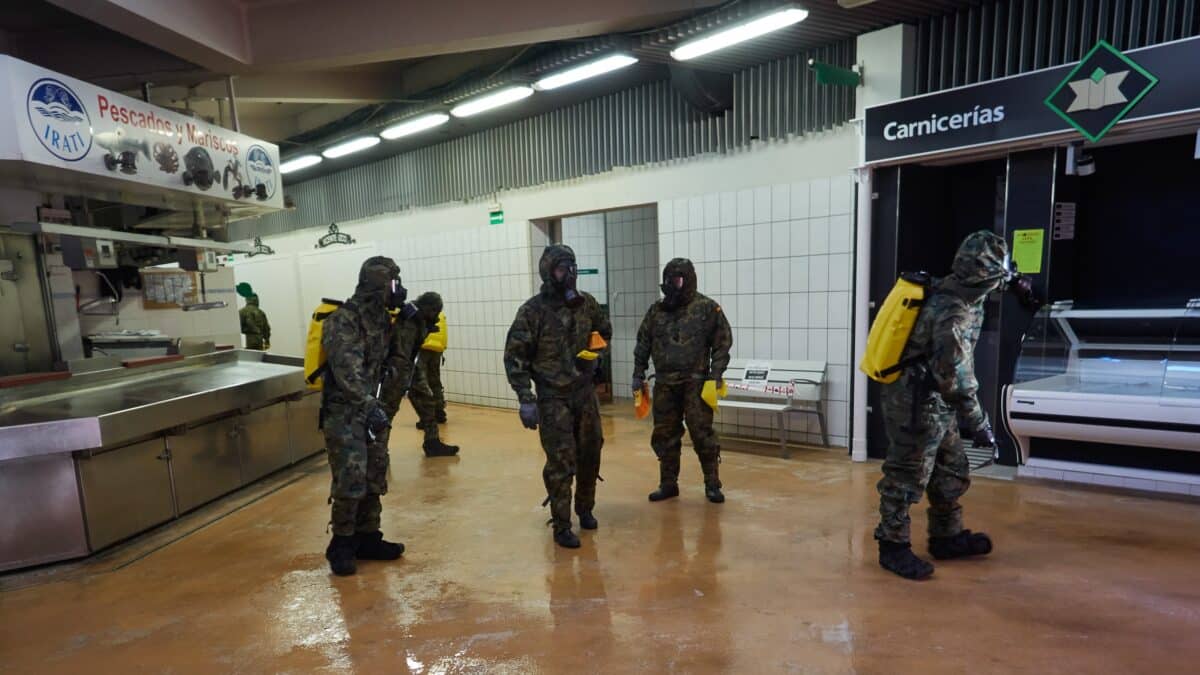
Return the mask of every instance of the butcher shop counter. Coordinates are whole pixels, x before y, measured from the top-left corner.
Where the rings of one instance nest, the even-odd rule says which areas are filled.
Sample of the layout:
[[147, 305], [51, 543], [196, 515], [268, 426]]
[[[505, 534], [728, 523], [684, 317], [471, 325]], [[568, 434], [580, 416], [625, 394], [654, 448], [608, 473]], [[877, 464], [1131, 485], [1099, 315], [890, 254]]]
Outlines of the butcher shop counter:
[[172, 360], [130, 362], [127, 366], [79, 374], [70, 378], [0, 390], [0, 555], [0, 571], [88, 555], [183, 514], [321, 450], [324, 445], [317, 428], [319, 397], [306, 391], [301, 360], [248, 351], [228, 351]]

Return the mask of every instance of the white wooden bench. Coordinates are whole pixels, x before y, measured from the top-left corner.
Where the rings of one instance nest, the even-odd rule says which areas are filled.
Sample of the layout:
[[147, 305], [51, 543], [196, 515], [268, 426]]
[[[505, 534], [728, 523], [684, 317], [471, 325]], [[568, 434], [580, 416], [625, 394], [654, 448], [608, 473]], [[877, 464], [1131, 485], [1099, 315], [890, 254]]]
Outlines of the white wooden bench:
[[728, 397], [720, 400], [718, 410], [749, 410], [775, 413], [777, 419], [781, 454], [788, 457], [786, 418], [789, 414], [804, 414], [815, 415], [820, 426], [822, 441], [825, 446], [829, 445], [825, 421], [824, 392], [826, 377], [826, 363], [821, 361], [750, 360], [734, 358], [725, 373], [725, 380], [728, 385]]

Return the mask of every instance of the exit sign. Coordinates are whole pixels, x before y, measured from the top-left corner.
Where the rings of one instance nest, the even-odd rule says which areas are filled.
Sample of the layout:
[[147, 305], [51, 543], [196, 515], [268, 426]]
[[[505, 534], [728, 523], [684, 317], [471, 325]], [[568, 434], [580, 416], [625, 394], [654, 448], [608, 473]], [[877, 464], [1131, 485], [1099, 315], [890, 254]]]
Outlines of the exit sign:
[[503, 210], [494, 210], [489, 212], [489, 224], [491, 225], [504, 224], [504, 214]]

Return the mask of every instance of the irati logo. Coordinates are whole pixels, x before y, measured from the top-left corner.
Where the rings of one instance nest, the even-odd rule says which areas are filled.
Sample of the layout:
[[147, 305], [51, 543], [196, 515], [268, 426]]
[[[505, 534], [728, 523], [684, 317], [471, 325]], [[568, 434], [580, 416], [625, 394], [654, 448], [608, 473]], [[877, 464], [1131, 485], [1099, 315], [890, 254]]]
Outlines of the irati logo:
[[66, 161], [78, 161], [87, 155], [92, 145], [92, 133], [90, 117], [80, 98], [65, 84], [53, 78], [41, 78], [30, 87], [27, 97], [27, 113], [33, 131], [42, 145], [55, 156]]

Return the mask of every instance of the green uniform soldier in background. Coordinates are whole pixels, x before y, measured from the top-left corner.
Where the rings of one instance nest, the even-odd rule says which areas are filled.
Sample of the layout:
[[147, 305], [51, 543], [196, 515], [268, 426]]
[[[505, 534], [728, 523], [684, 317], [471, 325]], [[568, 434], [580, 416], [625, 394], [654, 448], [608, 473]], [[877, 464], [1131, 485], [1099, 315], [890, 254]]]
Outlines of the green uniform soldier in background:
[[260, 308], [258, 294], [252, 294], [246, 297], [246, 304], [239, 312], [241, 327], [241, 331], [245, 336], [246, 349], [265, 350], [270, 348], [271, 327], [266, 315]]
[[391, 410], [377, 397], [389, 359], [392, 342], [392, 310], [403, 306], [406, 293], [400, 282], [399, 268], [392, 259], [379, 256], [364, 261], [354, 296], [325, 319], [321, 341], [327, 359], [322, 394], [321, 420], [332, 477], [330, 502], [333, 536], [325, 554], [333, 572], [342, 576], [356, 573], [355, 559], [392, 560], [402, 556], [404, 545], [385, 541], [380, 530], [381, 496], [387, 492], [388, 444]]
[[447, 445], [440, 440], [436, 419], [437, 409], [436, 398], [427, 379], [427, 369], [421, 366], [427, 354], [421, 347], [431, 333], [439, 330], [438, 318], [443, 306], [442, 297], [436, 293], [428, 292], [418, 297], [415, 303], [407, 305], [396, 315], [392, 349], [384, 397], [390, 418], [394, 416], [404, 395], [407, 394], [419, 418], [418, 425], [425, 433], [423, 449], [427, 457], [453, 456], [460, 450], [457, 446]]
[[1000, 288], [1012, 275], [1005, 240], [992, 232], [980, 231], [968, 236], [957, 251], [950, 276], [935, 281], [905, 347], [901, 363], [911, 363], [896, 381], [882, 386], [881, 396], [889, 447], [879, 484], [881, 520], [874, 534], [879, 543], [881, 566], [905, 578], [920, 579], [933, 574], [933, 565], [911, 552], [909, 507], [927, 493], [929, 501], [928, 525], [930, 554], [939, 560], [988, 554], [993, 544], [986, 534], [963, 529], [960, 499], [970, 486], [969, 465], [959, 428], [969, 429], [977, 446], [995, 446], [993, 431], [977, 397], [978, 384], [974, 371], [974, 349], [980, 334], [988, 294]]
[[655, 365], [655, 383], [652, 400], [654, 423], [651, 445], [660, 462], [660, 487], [648, 496], [652, 502], [679, 496], [678, 481], [683, 430], [686, 423], [702, 468], [707, 499], [716, 504], [724, 501], [719, 474], [720, 452], [718, 439], [713, 427], [713, 409], [700, 397], [704, 381], [711, 379], [717, 381], [718, 389], [729, 362], [733, 339], [729, 322], [717, 302], [697, 292], [697, 278], [692, 261], [676, 257], [664, 267], [662, 290], [665, 297], [650, 307], [638, 331], [634, 357], [633, 391], [642, 389], [650, 359]]
[[575, 510], [583, 530], [599, 527], [593, 513], [603, 440], [598, 404], [593, 383], [597, 361], [578, 358], [579, 353], [588, 349], [591, 332], [596, 331], [608, 342], [613, 330], [594, 297], [575, 288], [578, 271], [573, 250], [564, 245], [547, 246], [538, 265], [543, 285], [540, 293], [521, 306], [508, 333], [504, 361], [508, 379], [520, 402], [520, 419], [527, 429], [538, 429], [546, 458], [543, 477], [551, 509], [555, 543], [567, 548], [578, 548], [581, 542], [571, 529], [572, 478], [575, 482]]
[[[436, 293], [430, 292], [418, 297], [417, 305], [421, 307], [423, 298], [427, 304], [436, 301], [439, 308], [436, 321], [421, 346], [417, 366], [421, 370], [432, 396], [436, 422], [442, 424], [447, 423], [445, 394], [441, 376], [441, 367], [444, 361], [444, 353], [448, 346], [447, 323], [445, 314], [441, 309], [441, 298]], [[418, 421], [417, 428], [422, 430], [424, 421]], [[417, 401], [412, 398], [415, 410]]]

